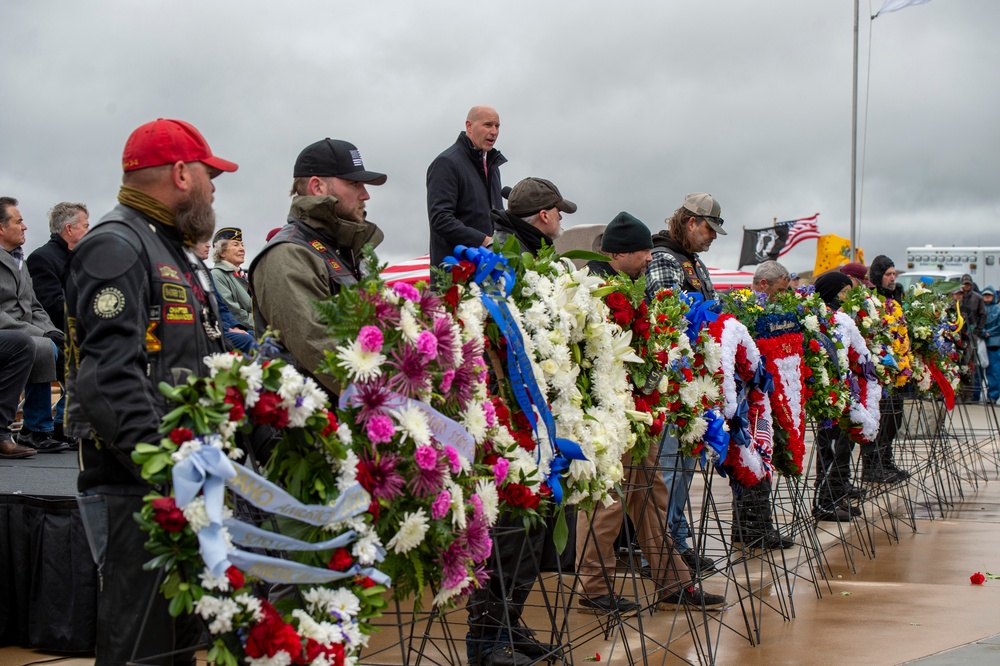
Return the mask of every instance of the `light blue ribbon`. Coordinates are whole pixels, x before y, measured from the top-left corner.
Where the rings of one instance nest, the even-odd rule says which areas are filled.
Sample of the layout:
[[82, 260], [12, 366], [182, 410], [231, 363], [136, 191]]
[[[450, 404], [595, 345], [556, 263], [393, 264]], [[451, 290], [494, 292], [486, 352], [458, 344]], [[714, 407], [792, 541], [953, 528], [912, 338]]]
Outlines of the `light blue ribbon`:
[[235, 476], [237, 473], [233, 463], [222, 450], [208, 444], [204, 444], [175, 465], [172, 470], [173, 484], [177, 506], [183, 509], [197, 496], [200, 491], [204, 493], [204, 498], [207, 515], [211, 523], [221, 525], [225, 491], [224, 486], [226, 480]]
[[271, 532], [235, 519], [227, 519], [222, 522], [229, 532], [233, 544], [254, 548], [276, 550], [305, 551], [312, 551], [331, 550], [343, 547], [355, 540], [358, 535], [353, 530], [349, 530], [332, 539], [315, 543], [305, 542], [279, 533]]

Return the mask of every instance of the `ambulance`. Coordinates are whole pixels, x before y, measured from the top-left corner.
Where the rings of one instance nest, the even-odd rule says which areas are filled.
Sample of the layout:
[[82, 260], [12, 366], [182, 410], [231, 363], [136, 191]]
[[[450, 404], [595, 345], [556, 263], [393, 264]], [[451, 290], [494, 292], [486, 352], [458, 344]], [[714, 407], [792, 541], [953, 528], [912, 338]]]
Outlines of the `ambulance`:
[[923, 277], [928, 277], [935, 281], [959, 281], [964, 274], [969, 274], [980, 291], [988, 286], [1000, 287], [1000, 246], [978, 247], [943, 247], [928, 245], [922, 247], [910, 247], [906, 249], [905, 271], [897, 280], [905, 289], [918, 281]]

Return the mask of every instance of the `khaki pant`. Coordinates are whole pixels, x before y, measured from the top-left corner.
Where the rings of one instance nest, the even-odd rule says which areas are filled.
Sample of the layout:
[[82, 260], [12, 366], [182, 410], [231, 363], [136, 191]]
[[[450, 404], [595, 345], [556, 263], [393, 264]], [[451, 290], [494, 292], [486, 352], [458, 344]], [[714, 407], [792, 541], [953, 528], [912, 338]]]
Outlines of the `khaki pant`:
[[659, 469], [659, 450], [654, 446], [639, 464], [632, 465], [631, 454], [626, 453], [622, 461], [625, 468], [625, 478], [622, 485], [625, 501], [615, 493], [615, 503], [608, 507], [598, 506], [589, 515], [581, 511], [578, 515], [576, 543], [580, 588], [583, 596], [593, 598], [611, 593], [615, 562], [614, 545], [622, 526], [625, 507], [636, 530], [639, 545], [651, 568], [652, 576], [664, 594], [674, 592], [692, 579], [689, 569], [673, 546], [667, 521], [669, 494]]

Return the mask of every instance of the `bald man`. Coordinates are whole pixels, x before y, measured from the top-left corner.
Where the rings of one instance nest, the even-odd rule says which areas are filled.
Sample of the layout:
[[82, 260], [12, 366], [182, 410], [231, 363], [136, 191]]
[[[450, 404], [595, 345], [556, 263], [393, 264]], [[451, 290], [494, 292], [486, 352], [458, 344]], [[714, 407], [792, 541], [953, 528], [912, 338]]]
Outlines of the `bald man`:
[[439, 155], [428, 168], [426, 177], [428, 214], [430, 230], [430, 263], [435, 266], [452, 253], [457, 244], [470, 247], [487, 246], [492, 242], [493, 228], [490, 215], [493, 209], [503, 210], [499, 167], [508, 160], [494, 147], [499, 134], [500, 122], [497, 110], [487, 106], [474, 106], [467, 115], [464, 132], [460, 133], [455, 143]]

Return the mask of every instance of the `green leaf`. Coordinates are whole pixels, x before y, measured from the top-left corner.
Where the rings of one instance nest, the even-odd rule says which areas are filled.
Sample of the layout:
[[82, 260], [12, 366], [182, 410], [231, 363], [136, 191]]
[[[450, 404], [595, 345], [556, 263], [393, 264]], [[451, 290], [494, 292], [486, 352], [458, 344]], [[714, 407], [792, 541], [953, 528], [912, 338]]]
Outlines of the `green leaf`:
[[608, 261], [609, 257], [605, 255], [596, 252], [584, 250], [569, 250], [559, 256], [571, 259], [576, 259], [588, 261]]
[[557, 552], [561, 555], [564, 551], [567, 545], [569, 532], [564, 507], [560, 507], [553, 530], [553, 542], [556, 548]]
[[166, 454], [159, 454], [149, 458], [143, 465], [142, 470], [143, 478], [149, 478], [165, 468], [170, 463], [170, 457]]

